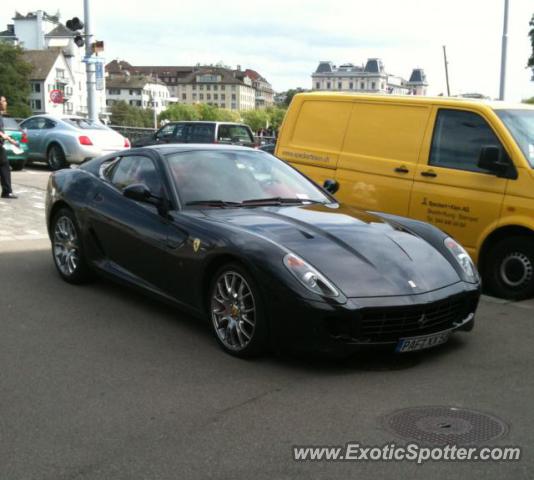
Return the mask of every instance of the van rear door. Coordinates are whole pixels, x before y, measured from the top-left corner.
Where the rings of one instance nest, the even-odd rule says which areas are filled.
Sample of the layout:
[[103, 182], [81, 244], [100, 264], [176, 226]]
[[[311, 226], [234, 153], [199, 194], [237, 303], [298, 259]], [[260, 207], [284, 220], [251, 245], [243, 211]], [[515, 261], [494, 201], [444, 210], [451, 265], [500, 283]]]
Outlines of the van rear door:
[[336, 178], [341, 186], [336, 196], [340, 201], [368, 210], [382, 211], [400, 215], [408, 215], [411, 191], [417, 163], [431, 109], [431, 105], [395, 104], [390, 102], [368, 101], [355, 101], [338, 166]]
[[463, 244], [468, 250], [470, 254], [474, 253], [481, 234], [499, 221], [503, 203], [505, 189], [508, 181], [478, 167], [481, 147], [496, 146], [506, 152], [501, 141], [486, 119], [478, 112], [466, 109], [434, 107], [432, 117], [434, 128], [428, 134], [422, 156], [416, 172], [411, 201], [409, 216], [434, 224]]
[[[351, 101], [344, 101], [321, 99], [301, 100], [298, 96], [294, 98], [277, 144], [276, 156], [290, 163], [318, 183], [322, 184], [327, 178], [334, 178], [352, 106]], [[296, 104], [300, 101], [300, 109]]]

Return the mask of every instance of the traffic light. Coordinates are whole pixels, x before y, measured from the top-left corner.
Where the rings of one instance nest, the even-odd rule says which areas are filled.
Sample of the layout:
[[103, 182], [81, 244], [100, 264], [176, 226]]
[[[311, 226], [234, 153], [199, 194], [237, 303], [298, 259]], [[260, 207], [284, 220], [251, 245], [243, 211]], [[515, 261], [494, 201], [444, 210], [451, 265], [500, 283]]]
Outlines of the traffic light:
[[66, 27], [77, 34], [74, 37], [74, 43], [79, 47], [83, 47], [85, 43], [83, 37], [79, 31], [83, 29], [84, 25], [78, 17], [74, 17], [66, 22]]

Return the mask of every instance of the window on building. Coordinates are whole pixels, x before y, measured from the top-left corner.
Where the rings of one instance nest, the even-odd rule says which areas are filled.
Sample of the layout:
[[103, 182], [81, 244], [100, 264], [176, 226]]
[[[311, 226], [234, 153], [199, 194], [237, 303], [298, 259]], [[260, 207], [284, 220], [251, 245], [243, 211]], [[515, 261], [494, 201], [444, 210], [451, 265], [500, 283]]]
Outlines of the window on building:
[[218, 100], [218, 94], [214, 94], [213, 96], [214, 100]]
[[193, 84], [192, 86], [192, 90], [196, 90], [197, 88], [196, 84]]
[[206, 98], [207, 100], [211, 100], [211, 94], [207, 93], [209, 94], [206, 94]]
[[222, 90], [226, 90], [226, 86], [225, 85], [221, 85], [220, 88]]
[[36, 82], [32, 84], [33, 88], [33, 91], [36, 93], [40, 93], [41, 91], [41, 86], [40, 82]]
[[376, 87], [376, 82], [372, 82], [371, 84], [371, 88], [373, 91]]
[[316, 82], [316, 89], [320, 89], [320, 82]]
[[364, 82], [361, 82], [360, 87], [362, 90], [365, 89], [365, 85]]
[[186, 93], [183, 93], [182, 96], [182, 100], [187, 100], [187, 96]]
[[211, 90], [211, 85], [206, 85], [206, 90]]
[[327, 89], [331, 89], [331, 82], [327, 82]]
[[204, 90], [204, 85], [200, 84], [202, 85], [199, 85], [199, 90]]
[[338, 89], [341, 90], [342, 88], [342, 82], [338, 82]]
[[63, 69], [56, 68], [56, 78], [59, 79], [64, 79], [65, 77], [65, 70]]
[[232, 94], [232, 99], [234, 102], [237, 98], [236, 94]]
[[236, 110], [237, 108], [237, 106], [235, 102], [232, 102], [231, 107], [231, 109]]
[[225, 94], [221, 94], [221, 100], [226, 100], [226, 95]]
[[231, 91], [236, 91], [236, 85], [232, 85], [231, 89], [233, 90]]
[[381, 89], [384, 90], [385, 89], [385, 85], [383, 81], [381, 84]]
[[197, 99], [197, 93], [192, 93], [192, 97], [194, 101], [195, 100]]
[[354, 83], [352, 82], [349, 83], [349, 88], [350, 90], [354, 89]]
[[213, 85], [213, 90], [218, 90], [218, 85]]
[[199, 94], [199, 99], [202, 100], [204, 100], [204, 94], [202, 93]]

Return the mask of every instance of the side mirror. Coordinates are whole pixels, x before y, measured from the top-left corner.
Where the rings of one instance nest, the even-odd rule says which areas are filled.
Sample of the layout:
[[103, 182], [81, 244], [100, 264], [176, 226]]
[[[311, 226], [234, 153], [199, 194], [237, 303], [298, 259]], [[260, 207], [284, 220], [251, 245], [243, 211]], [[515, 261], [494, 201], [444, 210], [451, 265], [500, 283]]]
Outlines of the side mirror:
[[323, 185], [323, 188], [331, 194], [335, 194], [339, 189], [340, 185], [339, 184], [336, 180], [332, 179], [326, 179]]
[[123, 195], [127, 198], [134, 199], [132, 200], [143, 202], [148, 202], [152, 199], [152, 195], [150, 191], [146, 185], [142, 184], [133, 184], [126, 187], [123, 191]]
[[162, 216], [166, 216], [170, 208], [169, 201], [165, 198], [157, 196], [152, 194], [150, 190], [146, 185], [142, 184], [133, 184], [126, 187], [123, 191], [123, 195], [127, 198], [137, 201], [147, 203], [156, 206], [158, 213]]
[[509, 178], [513, 179], [517, 178], [517, 173], [512, 163], [508, 160], [500, 147], [496, 146], [485, 146], [481, 148], [478, 163], [478, 167], [493, 173], [498, 177]]

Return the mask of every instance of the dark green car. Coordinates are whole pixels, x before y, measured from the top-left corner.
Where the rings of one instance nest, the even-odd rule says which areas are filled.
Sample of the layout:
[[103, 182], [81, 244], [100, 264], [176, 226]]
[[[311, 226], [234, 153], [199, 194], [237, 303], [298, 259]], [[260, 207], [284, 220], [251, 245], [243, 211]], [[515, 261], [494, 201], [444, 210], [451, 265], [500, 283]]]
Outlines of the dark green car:
[[6, 151], [8, 160], [11, 166], [12, 170], [16, 171], [23, 169], [26, 163], [28, 146], [26, 133], [19, 125], [17, 121], [13, 118], [3, 116], [4, 128], [5, 133], [18, 142], [19, 146], [23, 153], [17, 154], [11, 149], [11, 145], [7, 142], [4, 143], [4, 147]]

